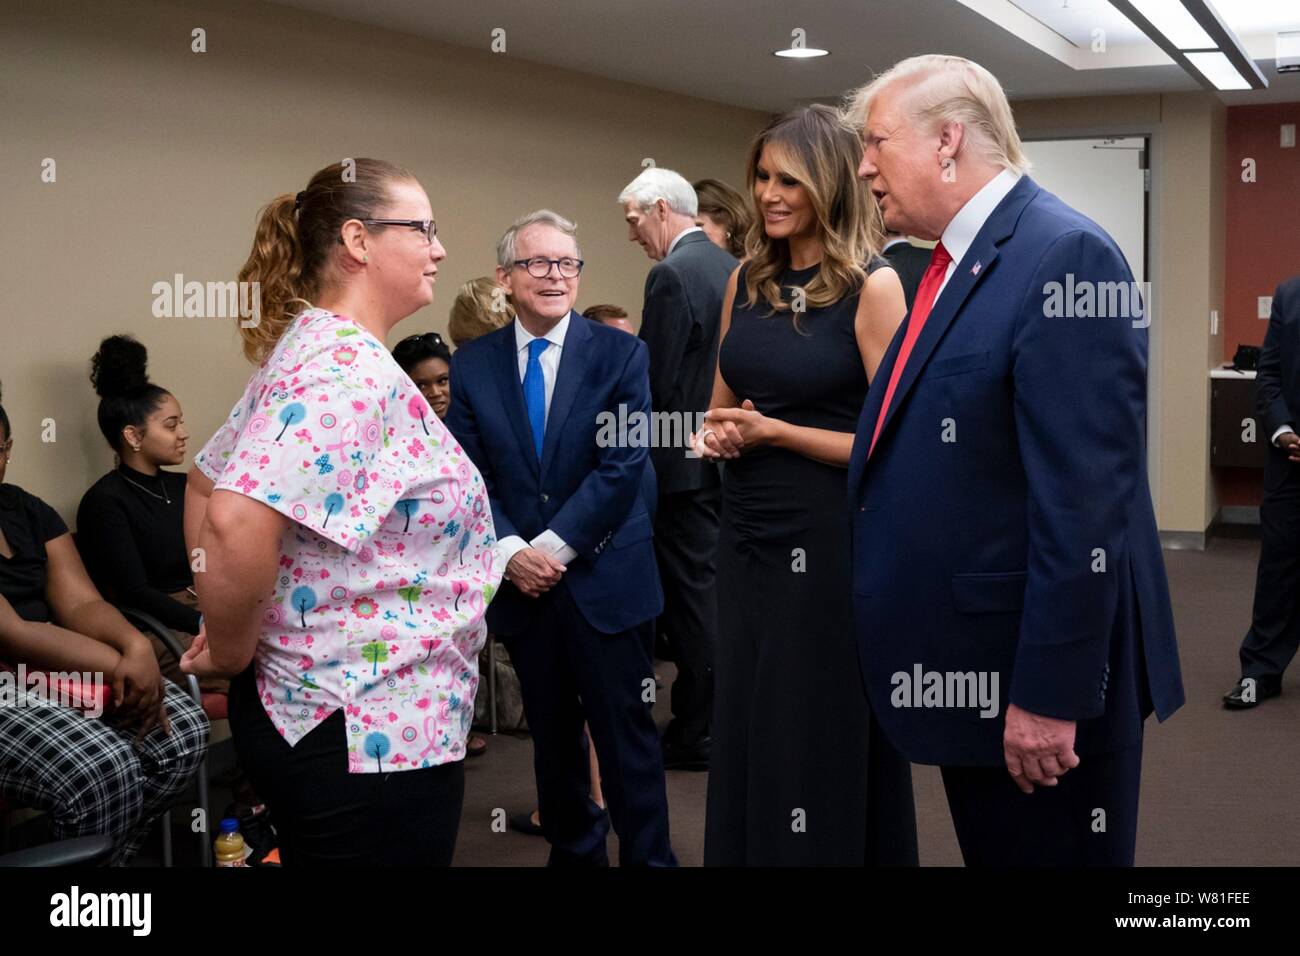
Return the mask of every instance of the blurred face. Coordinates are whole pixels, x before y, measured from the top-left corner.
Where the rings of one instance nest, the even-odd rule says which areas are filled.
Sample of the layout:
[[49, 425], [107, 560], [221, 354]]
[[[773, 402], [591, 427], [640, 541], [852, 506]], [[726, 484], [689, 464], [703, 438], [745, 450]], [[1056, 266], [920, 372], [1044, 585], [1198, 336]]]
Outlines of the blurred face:
[[140, 446], [140, 455], [150, 464], [156, 466], [178, 465], [184, 460], [188, 437], [188, 433], [184, 425], [181, 407], [175, 397], [169, 394], [147, 418], [143, 429], [129, 427], [123, 431], [127, 447]]
[[701, 213], [696, 219], [696, 225], [700, 227], [711, 241], [716, 245], [725, 250], [730, 251], [731, 241], [728, 235], [727, 225], [720, 220], [706, 213]]
[[602, 324], [610, 327], [619, 329], [628, 333], [635, 335], [635, 331], [632, 327], [628, 318], [624, 317], [618, 317], [614, 318], [606, 318], [601, 320]]
[[450, 396], [449, 373], [449, 364], [441, 358], [428, 358], [411, 369], [410, 377], [440, 419], [445, 418], [449, 407]]
[[0, 484], [3, 483], [12, 447], [12, 439], [1, 426], [0, 428]]
[[[531, 275], [524, 266], [512, 264], [509, 269], [497, 268], [497, 279], [512, 300], [517, 314], [526, 324], [549, 328], [570, 312], [577, 297], [580, 277], [566, 278], [560, 275], [558, 265], [552, 262], [546, 275], [540, 278]], [[537, 223], [524, 229], [515, 238], [515, 260], [524, 260], [541, 257], [553, 260], [579, 257], [574, 238], [547, 224]]]
[[[446, 251], [435, 235], [431, 242], [417, 228], [406, 226], [368, 226], [368, 266], [371, 277], [377, 284], [387, 312], [404, 317], [431, 303], [439, 264], [446, 256]], [[391, 203], [374, 213], [374, 218], [413, 220], [433, 219], [429, 198], [417, 183], [403, 181], [390, 184]]]
[[885, 226], [888, 231], [930, 240], [940, 238], [950, 216], [945, 216], [941, 205], [936, 201], [942, 194], [946, 159], [939, 132], [928, 133], [918, 128], [906, 113], [902, 100], [907, 88], [893, 83], [881, 90], [873, 99], [863, 130], [863, 158], [858, 171], [859, 177], [867, 181], [880, 206]]
[[805, 188], [784, 169], [780, 150], [769, 144], [763, 147], [755, 170], [754, 195], [765, 232], [772, 239], [804, 238], [815, 234], [816, 219], [810, 198]]
[[629, 226], [629, 240], [638, 243], [652, 260], [659, 261], [665, 258], [670, 240], [668, 233], [668, 212], [666, 204], [661, 199], [646, 210], [642, 210], [635, 200], [629, 200], [624, 204], [625, 218]]

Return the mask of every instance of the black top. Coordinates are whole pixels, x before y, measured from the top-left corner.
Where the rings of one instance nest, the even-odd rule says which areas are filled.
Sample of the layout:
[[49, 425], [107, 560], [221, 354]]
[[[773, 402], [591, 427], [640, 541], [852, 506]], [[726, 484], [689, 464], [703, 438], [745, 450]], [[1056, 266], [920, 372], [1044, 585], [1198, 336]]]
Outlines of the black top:
[[932, 251], [913, 245], [906, 241], [899, 241], [883, 251], [882, 255], [897, 272], [904, 290], [906, 306], [910, 310], [914, 302], [916, 293], [932, 258]]
[[46, 543], [67, 533], [67, 527], [57, 512], [43, 501], [12, 484], [1, 484], [0, 489], [0, 526], [13, 554], [12, 558], [0, 557], [0, 594], [12, 605], [19, 616], [29, 621], [47, 623], [51, 621], [51, 613], [45, 599], [48, 561]]
[[193, 583], [183, 531], [183, 517], [186, 475], [160, 469], [157, 475], [147, 475], [121, 465], [101, 478], [84, 495], [77, 513], [77, 544], [93, 582], [110, 601], [148, 613], [168, 627], [193, 634], [199, 632], [199, 611], [173, 599], [170, 594], [188, 587]]
[[[774, 312], [764, 298], [747, 307], [745, 284], [747, 264], [741, 267], [729, 331], [720, 348], [720, 374], [738, 400], [751, 399], [760, 413], [795, 425], [854, 433], [868, 387], [855, 327], [860, 288], [825, 307], [810, 307], [798, 317], [798, 329], [791, 311]], [[801, 270], [787, 269], [779, 278], [784, 301], [791, 301], [792, 289], [810, 282], [820, 268], [819, 264]], [[869, 274], [889, 264], [878, 257], [866, 267]]]

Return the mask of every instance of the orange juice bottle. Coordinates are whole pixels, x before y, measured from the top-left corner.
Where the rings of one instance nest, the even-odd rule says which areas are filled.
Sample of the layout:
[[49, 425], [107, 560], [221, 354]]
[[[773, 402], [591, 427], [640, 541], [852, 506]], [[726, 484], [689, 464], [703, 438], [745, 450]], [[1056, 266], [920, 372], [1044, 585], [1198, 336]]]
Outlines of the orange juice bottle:
[[216, 867], [245, 867], [245, 846], [244, 841], [239, 831], [239, 822], [237, 818], [228, 817], [221, 820], [219, 827], [221, 832], [215, 842]]

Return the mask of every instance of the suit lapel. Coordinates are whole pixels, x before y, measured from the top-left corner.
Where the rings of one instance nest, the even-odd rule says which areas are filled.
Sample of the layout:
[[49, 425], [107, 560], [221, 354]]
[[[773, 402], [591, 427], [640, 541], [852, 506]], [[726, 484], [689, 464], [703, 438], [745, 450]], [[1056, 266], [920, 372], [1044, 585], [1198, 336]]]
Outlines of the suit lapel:
[[592, 334], [588, 319], [571, 311], [555, 382], [544, 437], [540, 476], [544, 482], [554, 457], [560, 434], [584, 380], [588, 361], [589, 347]]
[[539, 468], [526, 409], [518, 367], [518, 353], [513, 322], [508, 328], [508, 333], [499, 337], [498, 365], [502, 395], [507, 415], [520, 446], [523, 458], [528, 461], [534, 474], [538, 473]]
[[1016, 223], [1024, 207], [1038, 188], [1027, 175], [1022, 177], [987, 219], [936, 301], [915, 344], [900, 378], [877, 441], [878, 446], [884, 441], [890, 426], [930, 357], [971, 293], [990, 271], [999, 254], [999, 246], [1013, 234]]

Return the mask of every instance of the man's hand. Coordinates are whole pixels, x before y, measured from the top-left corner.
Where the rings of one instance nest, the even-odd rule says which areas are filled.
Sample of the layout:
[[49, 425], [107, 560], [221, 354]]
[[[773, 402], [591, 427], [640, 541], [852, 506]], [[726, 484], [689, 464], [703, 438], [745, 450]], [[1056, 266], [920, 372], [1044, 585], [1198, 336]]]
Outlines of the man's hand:
[[531, 547], [518, 550], [508, 562], [505, 574], [524, 595], [537, 598], [558, 583], [566, 568], [562, 563], [543, 551]]
[[1288, 460], [1296, 463], [1300, 463], [1300, 436], [1293, 432], [1286, 432], [1278, 437], [1277, 444], [1282, 450], [1288, 454]]
[[1076, 722], [1035, 715], [1010, 703], [1007, 710], [1004, 734], [1004, 757], [1008, 771], [1018, 787], [1025, 793], [1033, 793], [1034, 785], [1055, 786], [1060, 776], [1080, 764], [1080, 759], [1074, 752]]

